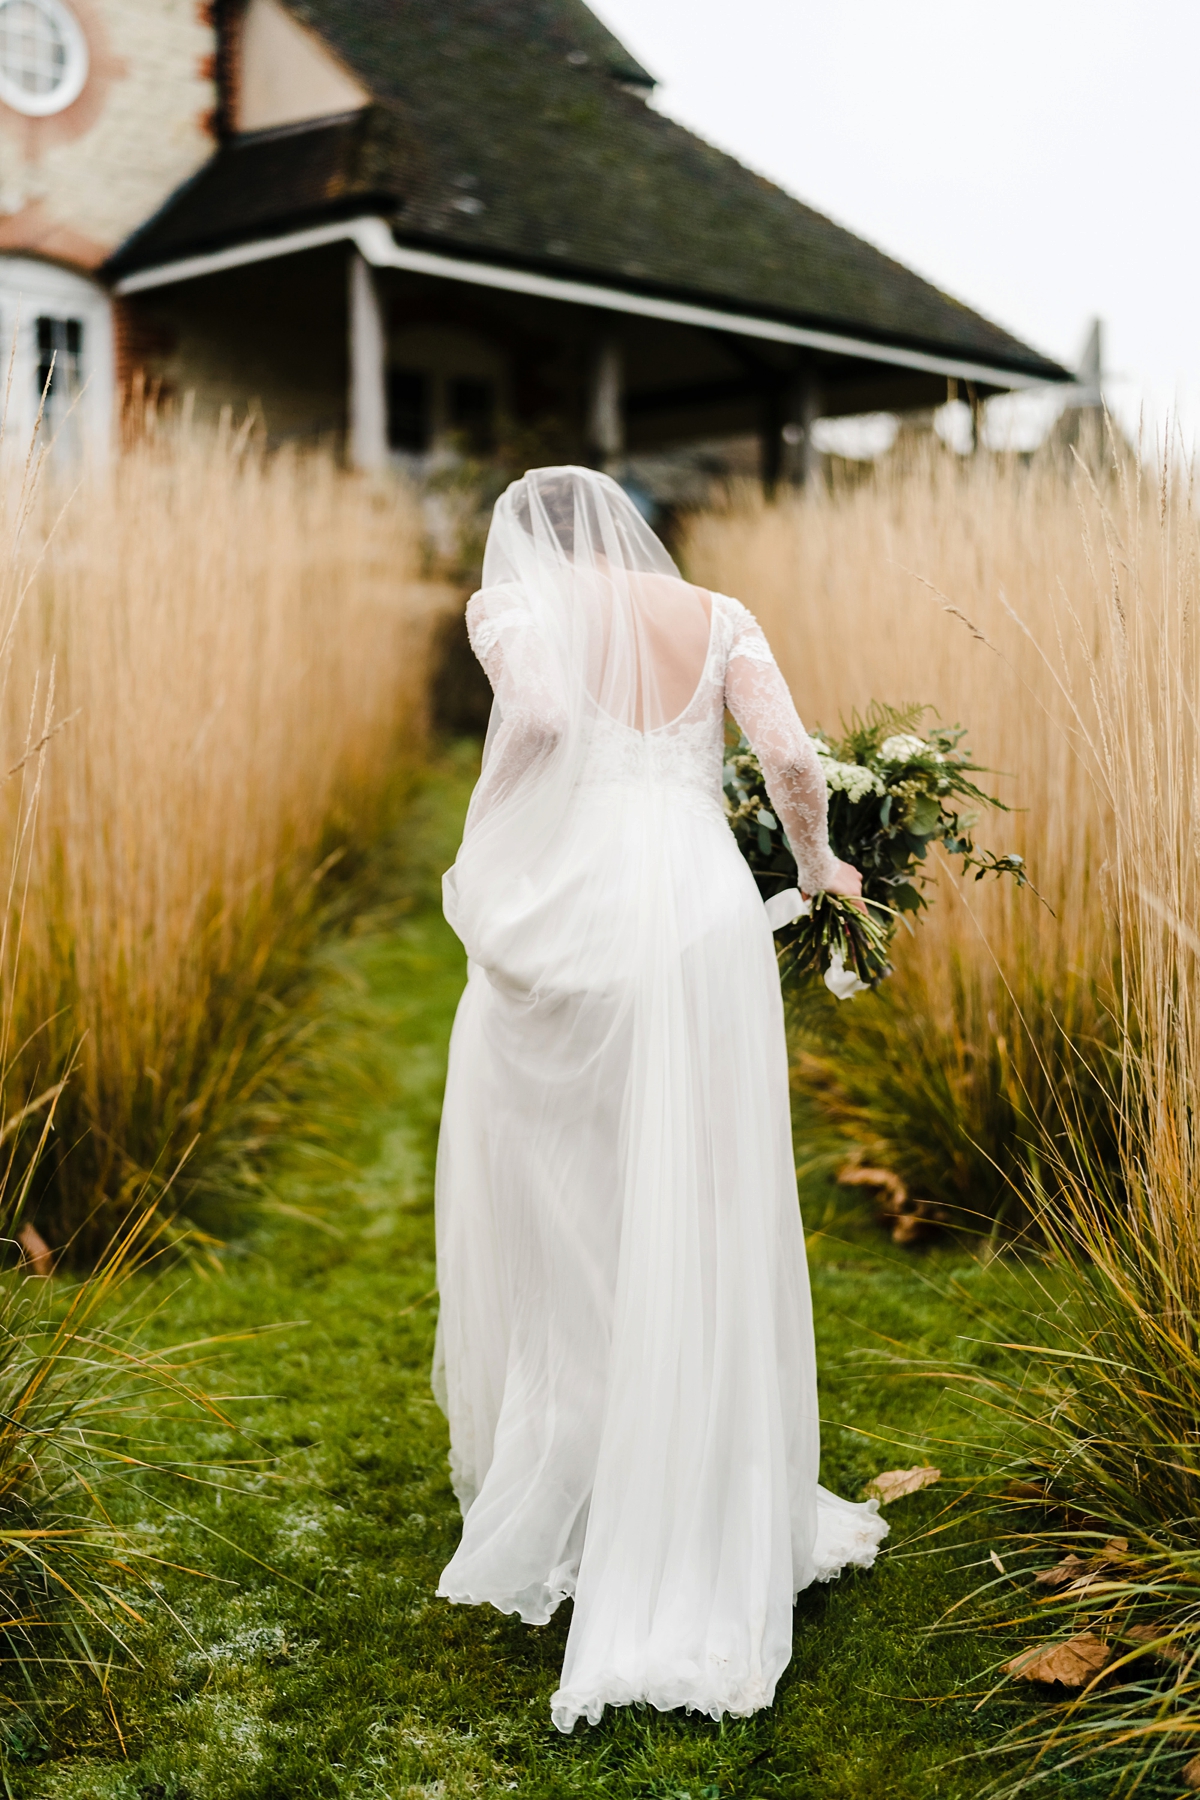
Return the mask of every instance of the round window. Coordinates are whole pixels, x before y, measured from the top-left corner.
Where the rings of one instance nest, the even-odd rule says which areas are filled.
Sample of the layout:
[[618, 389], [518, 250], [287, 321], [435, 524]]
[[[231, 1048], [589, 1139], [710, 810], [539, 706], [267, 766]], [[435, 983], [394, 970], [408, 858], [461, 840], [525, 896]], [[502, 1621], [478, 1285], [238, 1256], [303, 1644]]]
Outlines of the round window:
[[0, 0], [0, 101], [28, 116], [44, 116], [63, 110], [77, 98], [84, 85], [88, 68], [87, 43], [77, 21], [62, 0]]

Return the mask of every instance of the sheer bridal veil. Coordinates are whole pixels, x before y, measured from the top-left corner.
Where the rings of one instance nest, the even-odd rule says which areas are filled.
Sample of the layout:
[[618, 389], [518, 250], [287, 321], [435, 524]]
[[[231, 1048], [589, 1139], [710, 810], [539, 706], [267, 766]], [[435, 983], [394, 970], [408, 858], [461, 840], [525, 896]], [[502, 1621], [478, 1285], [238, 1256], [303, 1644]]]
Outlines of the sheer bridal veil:
[[[485, 552], [482, 589], [470, 601], [471, 640], [492, 681], [495, 696], [478, 785], [467, 818], [462, 847], [445, 883], [446, 915], [471, 954], [501, 985], [538, 983], [518, 943], [549, 892], [562, 887], [569, 810], [602, 734], [604, 761], [630, 787], [652, 772], [651, 740], [685, 710], [704, 671], [712, 605], [708, 595], [683, 581], [665, 548], [616, 481], [588, 468], [535, 469], [511, 485], [496, 504]], [[556, 905], [568, 904], [569, 895], [557, 890]]]

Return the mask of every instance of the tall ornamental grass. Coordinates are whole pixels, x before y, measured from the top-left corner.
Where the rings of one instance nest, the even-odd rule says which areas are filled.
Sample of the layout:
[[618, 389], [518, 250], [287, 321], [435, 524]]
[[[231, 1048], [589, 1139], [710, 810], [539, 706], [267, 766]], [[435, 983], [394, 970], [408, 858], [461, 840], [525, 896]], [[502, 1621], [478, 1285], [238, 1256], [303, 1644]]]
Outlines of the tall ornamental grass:
[[54, 1260], [27, 1226], [29, 1200], [75, 1073], [70, 1055], [56, 1070], [31, 1044], [21, 1013], [32, 1005], [26, 935], [31, 919], [44, 917], [40, 887], [46, 795], [64, 728], [55, 660], [31, 657], [23, 634], [44, 540], [41, 518], [43, 460], [38, 445], [22, 462], [8, 461], [0, 495], [0, 710], [10, 727], [0, 777], [7, 833], [0, 865], [6, 892], [0, 926], [0, 1665], [5, 1680], [4, 1733], [7, 1746], [41, 1730], [15, 1708], [38, 1689], [51, 1665], [92, 1676], [104, 1691], [111, 1665], [155, 1593], [162, 1559], [113, 1517], [115, 1493], [150, 1472], [188, 1478], [200, 1472], [182, 1464], [163, 1438], [178, 1418], [190, 1415], [230, 1424], [225, 1411], [195, 1381], [207, 1345], [155, 1352], [139, 1331], [148, 1314], [129, 1305], [141, 1286], [131, 1282], [162, 1247], [162, 1220], [136, 1196], [125, 1220], [82, 1279], [50, 1278]]
[[1091, 541], [1095, 610], [1072, 621], [1089, 680], [1084, 690], [1063, 685], [1080, 757], [1103, 811], [1105, 896], [1119, 945], [1119, 1078], [1115, 1163], [1099, 1162], [1087, 1137], [1069, 1130], [1047, 1150], [1055, 1203], [1045, 1214], [1049, 1244], [1069, 1277], [1068, 1300], [1023, 1351], [1019, 1381], [985, 1396], [1007, 1416], [1044, 1510], [1022, 1520], [1021, 1548], [1077, 1558], [1068, 1581], [1043, 1582], [1032, 1606], [1017, 1594], [1013, 1620], [1035, 1641], [1091, 1641], [1099, 1667], [1084, 1689], [1024, 1722], [1008, 1747], [1022, 1755], [1006, 1791], [1019, 1793], [1064, 1766], [1115, 1795], [1200, 1789], [1200, 1120], [1200, 639], [1200, 529], [1191, 482], [1166, 466], [1157, 482], [1130, 482], [1105, 497]]
[[1114, 1079], [1115, 927], [1104, 865], [1111, 804], [1080, 758], [1076, 705], [1091, 720], [1089, 648], [1100, 623], [1094, 560], [1105, 556], [1094, 493], [1080, 469], [1045, 457], [1031, 466], [931, 451], [886, 463], [870, 480], [768, 506], [752, 496], [691, 524], [683, 555], [692, 578], [741, 598], [760, 617], [807, 724], [831, 731], [873, 701], [929, 704], [945, 724], [962, 723], [975, 759], [998, 772], [989, 785], [1014, 811], [980, 820], [980, 842], [1023, 855], [1041, 899], [1006, 882], [959, 882], [945, 865], [937, 869], [932, 911], [895, 948], [896, 973], [877, 994], [805, 1013], [810, 1030], [805, 1068], [830, 1108], [920, 1195], [977, 1224], [1021, 1222], [1037, 1189], [1044, 1136], [1075, 1117], [1107, 1155], [1112, 1113], [1105, 1096]]
[[1001, 792], [1017, 808], [1010, 835], [1049, 907], [996, 885], [959, 889], [943, 874], [934, 911], [899, 953], [890, 995], [847, 1006], [813, 1062], [828, 1101], [931, 1192], [985, 1215], [1016, 1190], [1053, 1265], [1041, 1312], [993, 1327], [1006, 1353], [958, 1376], [1008, 1428], [982, 1493], [1011, 1510], [987, 1604], [1008, 1645], [997, 1681], [1027, 1677], [1058, 1646], [1076, 1685], [1030, 1681], [1031, 1707], [1005, 1741], [992, 1792], [1014, 1794], [1065, 1780], [1085, 1793], [1166, 1795], [1200, 1787], [1200, 761], [1200, 526], [1190, 477], [1168, 462], [1156, 474], [1114, 446], [1098, 466], [936, 460], [885, 471], [872, 483], [770, 511], [751, 506], [695, 524], [690, 547], [692, 572], [755, 605], [779, 650], [803, 712], [821, 722], [872, 698], [933, 700], [944, 718], [962, 720], [981, 759], [1006, 772]]
[[[237, 1113], [269, 1060], [275, 989], [286, 979], [297, 934], [348, 853], [368, 839], [397, 768], [422, 738], [429, 630], [443, 593], [419, 581], [420, 535], [413, 500], [403, 489], [346, 476], [324, 455], [265, 452], [229, 430], [208, 438], [182, 430], [150, 432], [110, 465], [73, 481], [50, 465], [21, 540], [6, 692], [0, 703], [0, 772], [19, 760], [30, 737], [29, 696], [54, 683], [49, 746], [19, 948], [3, 970], [18, 1040], [9, 1074], [19, 1089], [49, 1084], [71, 1063], [51, 1150], [33, 1191], [39, 1226], [52, 1244], [101, 1242], [132, 1196], [164, 1179], [180, 1154]], [[16, 828], [17, 788], [10, 786], [4, 829]]]

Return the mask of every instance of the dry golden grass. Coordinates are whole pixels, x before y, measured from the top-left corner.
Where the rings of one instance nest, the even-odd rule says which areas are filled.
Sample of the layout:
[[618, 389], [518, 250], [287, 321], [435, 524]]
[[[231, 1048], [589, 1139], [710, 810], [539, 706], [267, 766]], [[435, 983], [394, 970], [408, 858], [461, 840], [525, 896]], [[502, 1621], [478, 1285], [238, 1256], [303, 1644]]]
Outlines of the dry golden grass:
[[[111, 1491], [148, 1471], [177, 1474], [161, 1443], [163, 1419], [180, 1410], [228, 1425], [227, 1416], [193, 1381], [200, 1345], [155, 1352], [142, 1342], [128, 1306], [134, 1276], [146, 1270], [165, 1234], [162, 1217], [138, 1204], [82, 1281], [49, 1281], [54, 1260], [26, 1224], [30, 1191], [62, 1115], [73, 1060], [68, 1045], [61, 1067], [33, 1083], [50, 1058], [27, 1055], [20, 1033], [47, 973], [27, 951], [26, 927], [47, 926], [45, 777], [59, 739], [55, 658], [40, 663], [30, 625], [45, 637], [49, 624], [29, 605], [45, 543], [41, 456], [18, 465], [8, 462], [0, 492], [0, 715], [9, 727], [0, 779], [6, 825], [5, 897], [0, 925], [0, 1453], [0, 1601], [7, 1622], [0, 1663], [43, 1675], [55, 1664], [105, 1683], [126, 1629], [139, 1616], [119, 1590], [155, 1587], [163, 1564], [111, 1517]], [[49, 927], [63, 942], [76, 922], [59, 917]]]
[[959, 1374], [1007, 1424], [996, 1494], [1014, 1517], [1006, 1557], [1035, 1569], [1067, 1552], [1096, 1559], [1104, 1575], [1047, 1595], [989, 1582], [986, 1602], [1041, 1646], [1087, 1633], [1109, 1651], [1103, 1684], [1026, 1714], [992, 1752], [997, 1800], [1070, 1770], [1112, 1794], [1177, 1791], [1200, 1735], [1200, 1124], [1200, 635], [1200, 524], [1189, 479], [1171, 467], [1139, 470], [1123, 451], [1095, 479], [1079, 466], [929, 463], [885, 471], [868, 485], [768, 511], [756, 505], [694, 525], [688, 561], [696, 578], [741, 594], [760, 614], [808, 718], [824, 721], [871, 698], [934, 700], [945, 718], [964, 720], [980, 758], [1011, 773], [1002, 791], [1024, 814], [985, 833], [1022, 851], [1055, 916], [1012, 889], [974, 886], [959, 897], [944, 876], [933, 913], [899, 954], [891, 999], [843, 1024], [832, 1056], [842, 1113], [879, 1137], [898, 1163], [984, 1210], [988, 1156], [1005, 1166], [1007, 1143], [1023, 1134], [1029, 1146], [1005, 1171], [1024, 1184], [1057, 1269], [1026, 1318], [984, 1322], [1011, 1356]]
[[999, 773], [990, 786], [1015, 811], [982, 820], [979, 840], [995, 849], [1020, 851], [1046, 904], [1006, 882], [960, 883], [942, 871], [932, 912], [896, 950], [897, 972], [886, 1000], [859, 1002], [851, 1035], [861, 1043], [884, 1012], [892, 1055], [881, 1055], [879, 1033], [867, 1048], [871, 1074], [841, 1090], [846, 1110], [917, 1187], [959, 1206], [991, 1213], [1020, 1166], [1036, 1175], [1038, 1122], [1051, 1127], [1063, 1103], [1095, 1116], [1093, 1083], [1074, 1058], [1103, 1069], [1116, 938], [1102, 867], [1109, 851], [1112, 801], [1079, 751], [1080, 724], [1095, 720], [1086, 646], [1102, 628], [1103, 603], [1096, 576], [1097, 503], [1081, 471], [1045, 460], [1032, 467], [932, 453], [885, 466], [868, 482], [766, 508], [754, 499], [693, 523], [685, 554], [693, 578], [741, 597], [762, 621], [807, 722], [827, 727], [870, 701], [929, 702], [945, 722], [962, 722], [976, 758]]
[[[55, 1190], [42, 1205], [58, 1242], [102, 1192], [119, 1199], [216, 1117], [245, 1075], [245, 1053], [264, 1014], [254, 998], [323, 857], [371, 829], [399, 756], [422, 737], [428, 632], [442, 593], [419, 582], [419, 520], [405, 491], [345, 476], [324, 456], [266, 455], [228, 432], [207, 438], [182, 432], [152, 434], [69, 493], [61, 480], [44, 482], [15, 562], [12, 636], [0, 713], [0, 769], [18, 762], [30, 738], [29, 695], [36, 693], [36, 741], [53, 678], [52, 721], [67, 721], [49, 745], [20, 952], [5, 967], [14, 1018], [29, 1033], [50, 1018], [9, 1072], [10, 1092], [53, 1074], [76, 1044], [77, 1068], [66, 1096], [70, 1134], [87, 1140], [56, 1160]], [[19, 781], [12, 782], [5, 827], [15, 824]]]
[[1153, 1284], [1163, 1324], [1185, 1335], [1192, 1353], [1200, 1355], [1200, 1123], [1195, 1115], [1200, 1072], [1200, 647], [1196, 606], [1200, 598], [1200, 526], [1191, 485], [1163, 470], [1156, 490], [1148, 484], [1123, 495], [1124, 505], [1104, 508], [1094, 543], [1100, 601], [1094, 653], [1088, 664], [1091, 706], [1071, 696], [1080, 738], [1107, 815], [1107, 890], [1121, 945], [1123, 1026], [1121, 1167], [1140, 1232], [1155, 1248]]

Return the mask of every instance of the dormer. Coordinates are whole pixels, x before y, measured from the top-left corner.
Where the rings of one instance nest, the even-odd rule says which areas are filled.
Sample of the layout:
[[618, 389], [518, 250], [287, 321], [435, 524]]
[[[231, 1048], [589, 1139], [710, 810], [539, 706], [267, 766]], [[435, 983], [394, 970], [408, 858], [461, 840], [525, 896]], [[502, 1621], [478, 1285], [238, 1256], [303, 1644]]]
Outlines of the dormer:
[[370, 104], [371, 94], [320, 37], [300, 23], [279, 0], [250, 0], [240, 21], [237, 75], [231, 124], [239, 134], [279, 129], [358, 111]]

